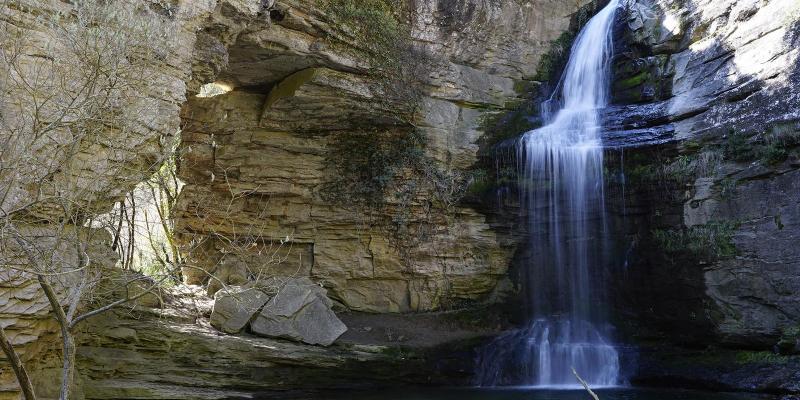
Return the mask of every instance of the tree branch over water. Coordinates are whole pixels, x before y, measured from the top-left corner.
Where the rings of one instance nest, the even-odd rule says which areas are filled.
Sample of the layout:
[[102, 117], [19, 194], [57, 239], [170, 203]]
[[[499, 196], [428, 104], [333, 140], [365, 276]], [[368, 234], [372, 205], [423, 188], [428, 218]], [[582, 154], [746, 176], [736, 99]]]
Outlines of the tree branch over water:
[[598, 396], [591, 390], [586, 381], [583, 380], [577, 372], [574, 367], [572, 368], [571, 368], [573, 373], [577, 379], [585, 389], [593, 398], [595, 400], [600, 400]]

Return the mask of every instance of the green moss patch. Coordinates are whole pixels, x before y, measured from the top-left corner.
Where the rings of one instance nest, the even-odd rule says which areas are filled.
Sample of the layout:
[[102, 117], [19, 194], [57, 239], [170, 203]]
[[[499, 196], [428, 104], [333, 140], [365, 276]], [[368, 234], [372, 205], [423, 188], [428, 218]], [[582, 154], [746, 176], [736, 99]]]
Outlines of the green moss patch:
[[489, 112], [483, 115], [481, 123], [481, 130], [485, 133], [481, 140], [484, 147], [489, 148], [505, 140], [513, 138], [533, 129], [540, 128], [541, 124], [529, 116], [539, 114], [539, 108], [534, 101], [527, 101], [511, 109], [500, 112]]
[[769, 364], [785, 364], [790, 361], [790, 357], [766, 351], [741, 351], [736, 353], [735, 358], [735, 362], [739, 364], [750, 364], [754, 363]]
[[537, 81], [551, 81], [558, 80], [567, 63], [571, 47], [577, 35], [577, 31], [570, 30], [561, 34], [558, 38], [551, 42], [549, 51], [542, 56], [537, 66], [535, 77], [533, 79]]

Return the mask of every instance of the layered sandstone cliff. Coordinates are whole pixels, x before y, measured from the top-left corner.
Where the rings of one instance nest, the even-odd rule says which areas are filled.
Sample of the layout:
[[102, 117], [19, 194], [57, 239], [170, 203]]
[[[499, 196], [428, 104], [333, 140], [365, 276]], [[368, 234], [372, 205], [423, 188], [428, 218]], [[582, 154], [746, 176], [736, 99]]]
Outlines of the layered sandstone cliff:
[[[308, 276], [327, 287], [332, 297], [348, 309], [373, 312], [430, 311], [488, 299], [503, 279], [515, 244], [492, 230], [483, 214], [457, 203], [459, 195], [470, 185], [484, 117], [516, 104], [550, 43], [569, 26], [569, 17], [580, 4], [559, 2], [413, 2], [406, 11], [414, 49], [420, 57], [400, 62], [428, 64], [413, 77], [423, 85], [421, 96], [413, 101], [418, 109], [412, 119], [399, 121], [394, 113], [400, 106], [380, 81], [366, 72], [372, 59], [357, 55], [370, 37], [343, 37], [336, 13], [306, 1], [277, 2], [258, 14], [245, 8], [231, 9], [222, 18], [244, 21], [235, 33], [230, 23], [215, 21], [200, 37], [197, 68], [207, 68], [208, 49], [215, 51], [214, 77], [198, 74], [234, 88], [229, 93], [209, 98], [190, 98], [184, 109], [182, 177], [186, 182], [177, 219], [187, 247], [203, 242], [192, 261], [207, 271], [225, 277], [223, 254], [244, 259], [249, 275], [268, 274]], [[418, 156], [397, 149], [406, 144], [392, 138], [417, 134], [422, 144], [409, 151], [424, 151], [425, 165], [399, 177], [390, 176], [395, 163]], [[370, 202], [382, 203], [382, 207], [362, 207], [364, 188], [384, 179], [393, 180], [388, 191], [373, 193]], [[340, 180], [343, 172], [361, 169], [365, 181], [349, 186]], [[209, 279], [204, 270], [186, 270], [188, 282], [200, 283]], [[251, 252], [233, 251], [231, 242], [257, 241]]]
[[[177, 134], [182, 139], [180, 173], [186, 184], [176, 219], [192, 265], [185, 269], [186, 281], [203, 284], [219, 265], [242, 265], [250, 273], [308, 276], [327, 287], [341, 309], [380, 312], [428, 311], [491, 300], [505, 274], [514, 242], [494, 232], [482, 214], [455, 201], [470, 182], [469, 170], [476, 159], [483, 116], [514, 105], [525, 94], [519, 89], [533, 79], [541, 56], [563, 30], [581, 3], [547, 2], [415, 1], [392, 17], [409, 36], [407, 44], [424, 56], [425, 72], [416, 78], [414, 113], [410, 118], [400, 85], [390, 86], [369, 71], [382, 61], [364, 53], [366, 44], [344, 17], [331, 10], [330, 1], [223, 1], [142, 2], [141, 15], [163, 25], [169, 42], [157, 69], [144, 69], [135, 93], [139, 106], [124, 111], [137, 121], [130, 130], [96, 130], [63, 172], [52, 175], [59, 184], [77, 189], [81, 218], [104, 213], [159, 165]], [[206, 327], [202, 310], [186, 318], [173, 316], [180, 311], [145, 311], [143, 315], [111, 314], [93, 319], [78, 336], [77, 396], [92, 398], [127, 397], [216, 397], [281, 385], [333, 386], [327, 376], [338, 370], [343, 377], [406, 361], [380, 348], [290, 349], [277, 340], [223, 337]], [[39, 289], [30, 276], [3, 269], [0, 315], [44, 397], [55, 395], [59, 360], [57, 328]], [[358, 164], [348, 160], [348, 145], [369, 139], [360, 151], [369, 153], [374, 142], [381, 150], [410, 134], [416, 139], [404, 152], [431, 169], [430, 179], [408, 179], [408, 169], [395, 175], [405, 190], [413, 186], [410, 198], [380, 191], [382, 208], [349, 207], [348, 192], [322, 195], [320, 190], [337, 182], [336, 172]], [[80, 63], [68, 49], [45, 45], [44, 38], [58, 34], [48, 16], [71, 14], [70, 3], [20, 1], [4, 4], [3, 21], [16, 27], [32, 44], [22, 57]], [[91, 259], [100, 264], [115, 262], [110, 237], [97, 234]], [[208, 82], [230, 87], [234, 90], [216, 97], [196, 97]], [[19, 203], [37, 194], [37, 187], [22, 181], [11, 199]], [[2, 395], [17, 397], [15, 381], [3, 363]], [[311, 364], [320, 369], [319, 379], [300, 375], [286, 379]], [[231, 237], [248, 243], [246, 251], [230, 252]], [[35, 213], [58, 219], [58, 212], [44, 204]], [[185, 293], [164, 301], [185, 309]], [[426, 381], [432, 369], [425, 367], [409, 380]], [[192, 371], [200, 361], [209, 365], [200, 380]], [[190, 357], [182, 359], [169, 352], [182, 346]], [[47, 158], [57, 154], [43, 147], [35, 156]], [[388, 339], [407, 340], [387, 328]], [[389, 367], [377, 380], [394, 376]], [[474, 338], [476, 334], [464, 331], [459, 338]], [[459, 186], [433, 184], [450, 180]], [[370, 132], [382, 140], [371, 141]], [[445, 213], [430, 212], [436, 206]]]

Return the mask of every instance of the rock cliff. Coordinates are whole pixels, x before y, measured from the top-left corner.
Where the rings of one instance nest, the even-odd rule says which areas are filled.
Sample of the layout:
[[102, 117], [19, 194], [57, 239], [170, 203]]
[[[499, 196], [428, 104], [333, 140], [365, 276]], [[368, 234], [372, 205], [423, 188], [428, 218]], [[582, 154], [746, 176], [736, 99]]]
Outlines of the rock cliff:
[[[58, 1], [21, 1], [3, 2], [0, 20], [2, 57], [0, 78], [2, 117], [2, 190], [3, 232], [0, 251], [0, 321], [23, 358], [34, 370], [37, 363], [44, 365], [57, 358], [57, 326], [50, 313], [50, 307], [34, 277], [21, 269], [33, 268], [12, 238], [16, 237], [36, 248], [42, 258], [52, 257], [54, 270], [48, 270], [59, 289], [78, 286], [76, 276], [58, 273], [79, 267], [80, 252], [63, 238], [81, 236], [89, 268], [112, 268], [117, 259], [107, 231], [85, 227], [84, 221], [109, 211], [114, 203], [155, 170], [165, 157], [165, 145], [177, 139], [180, 105], [185, 101], [186, 85], [191, 74], [192, 52], [197, 22], [211, 11], [210, 5], [198, 3], [183, 7], [175, 15], [151, 2], [127, 3], [112, 14], [93, 12], [88, 1], [79, 5]], [[16, 391], [16, 380], [3, 360], [0, 378], [0, 396], [13, 396]], [[103, 21], [103, 31], [85, 25]]]
[[[638, 382], [661, 385], [667, 382], [732, 389], [782, 391], [795, 390], [793, 368], [798, 347], [797, 271], [799, 256], [790, 242], [797, 234], [798, 198], [797, 183], [799, 121], [797, 88], [800, 83], [798, 41], [800, 30], [798, 3], [793, 1], [643, 1], [627, 2], [617, 15], [613, 64], [612, 105], [603, 111], [608, 209], [611, 213], [616, 253], [611, 264], [596, 265], [613, 293], [608, 306], [618, 331], [618, 340], [639, 349], [626, 353], [640, 356], [623, 359], [629, 377]], [[516, 194], [515, 156], [507, 142], [501, 142], [487, 158], [494, 181], [478, 202], [493, 211], [494, 222], [524, 236], [526, 228], [514, 224], [521, 214]], [[492, 131], [512, 134], [539, 124], [509, 112]], [[510, 276], [523, 275], [527, 265], [537, 261], [524, 249], [517, 249]], [[539, 112], [535, 100], [522, 111]], [[770, 351], [787, 355], [771, 359]]]
[[634, 215], [645, 216], [654, 232], [639, 232], [656, 241], [661, 253], [695, 253], [694, 261], [683, 259], [674, 267], [688, 270], [679, 279], [692, 275], [697, 294], [705, 299], [704, 311], [693, 317], [708, 322], [723, 343], [769, 347], [777, 341], [782, 331], [797, 326], [800, 317], [793, 294], [798, 288], [794, 278], [800, 257], [790, 243], [797, 232], [797, 138], [800, 133], [797, 86], [800, 81], [797, 44], [800, 33], [800, 5], [791, 1], [747, 2], [641, 2], [632, 7], [626, 15], [625, 33], [616, 62], [618, 75], [615, 83], [618, 107], [608, 113], [618, 113], [610, 119], [630, 135], [638, 129], [661, 131], [663, 141], [672, 142], [661, 147], [656, 168], [644, 168], [635, 150], [631, 151], [626, 169], [634, 201], [642, 186], [662, 185], [672, 202], [649, 198], [650, 204], [633, 204]]
[[[157, 68], [142, 68], [142, 87], [136, 86], [135, 124], [125, 129], [101, 129], [79, 146], [78, 157], [62, 161], [51, 143], [31, 153], [68, 168], [21, 176], [1, 205], [6, 208], [25, 203], [44, 187], [77, 186], [82, 217], [100, 215], [158, 166], [170, 141], [181, 136], [179, 175], [185, 182], [175, 219], [187, 263], [182, 273], [188, 284], [204, 284], [211, 295], [223, 284], [239, 285], [271, 276], [307, 277], [325, 287], [348, 329], [338, 344], [325, 349], [244, 335], [224, 335], [208, 327], [208, 297], [197, 292], [172, 294], [161, 311], [137, 306], [134, 311], [97, 317], [79, 334], [77, 394], [86, 398], [217, 398], [260, 391], [406, 382], [465, 383], [473, 345], [507, 326], [486, 304], [506, 299], [526, 254], [515, 246], [525, 233], [516, 223], [520, 212], [506, 184], [513, 178], [496, 143], [536, 125], [532, 94], [545, 94], [582, 16], [598, 5], [587, 1], [416, 0], [401, 4], [372, 0], [359, 9], [352, 0], [182, 0], [168, 3], [143, 1], [148, 15], [169, 27], [170, 47]], [[644, 383], [673, 381], [738, 389], [789, 391], [798, 388], [777, 381], [795, 379], [800, 323], [798, 304], [800, 250], [793, 244], [800, 233], [799, 160], [800, 6], [793, 0], [641, 0], [629, 3], [619, 16], [612, 106], [606, 112], [610, 198], [623, 266], [608, 270], [620, 338], [639, 344], [638, 361], [627, 364], [633, 377]], [[44, 396], [53, 395], [58, 361], [57, 328], [35, 283], [27, 276], [3, 268], [0, 272], [0, 318], [32, 370]], [[80, 62], [68, 49], [43, 44], [54, 25], [36, 16], [70, 13], [70, 4], [57, 1], [16, 1], [3, 4], [2, 20], [31, 41], [22, 58]], [[23, 221], [31, 236], [46, 243], [51, 232], [35, 219], [54, 217], [54, 205], [45, 201]], [[114, 262], [109, 237], [98, 235], [91, 259]], [[17, 399], [16, 385], [1, 362], [0, 397]], [[475, 325], [458, 321], [462, 314], [400, 314], [451, 309], [480, 314]], [[735, 348], [712, 357], [679, 346]], [[19, 106], [3, 97], [4, 110]], [[783, 353], [738, 352], [742, 348]], [[655, 341], [680, 347], [649, 346]]]
[[[483, 213], [457, 202], [474, 180], [471, 174], [485, 117], [515, 106], [526, 94], [522, 88], [535, 83], [537, 68], [553, 40], [569, 27], [570, 17], [584, 2], [450, 1], [414, 1], [402, 6], [376, 0], [363, 9], [346, 0], [224, 1], [181, 1], [164, 3], [144, 1], [131, 8], [164, 30], [151, 47], [168, 37], [157, 66], [138, 67], [139, 82], [129, 95], [138, 106], [123, 110], [135, 122], [123, 129], [98, 129], [79, 146], [78, 156], [51, 164], [70, 167], [28, 176], [35, 182], [20, 181], [9, 198], [19, 205], [41, 192], [37, 179], [48, 178], [54, 187], [75, 188], [79, 218], [91, 218], [103, 213], [160, 165], [177, 134], [180, 138], [180, 176], [186, 182], [175, 219], [189, 260], [183, 272], [188, 283], [208, 283], [207, 272], [217, 281], [240, 284], [256, 275], [307, 276], [326, 287], [338, 309], [388, 313], [437, 310], [497, 299], [515, 242], [493, 230]], [[396, 362], [409, 360], [382, 348], [340, 346], [325, 350], [248, 337], [219, 336], [199, 320], [169, 316], [156, 318], [124, 314], [93, 318], [79, 334], [77, 395], [89, 398], [214, 398], [240, 391], [294, 387], [302, 378], [304, 386], [331, 387], [331, 377], [348, 377], [366, 365], [378, 381], [396, 376]], [[59, 354], [57, 330], [40, 291], [29, 276], [2, 270], [0, 317], [45, 397], [54, 395]], [[46, 45], [44, 38], [58, 36], [60, 14], [67, 20], [75, 14], [70, 3], [14, 1], [3, 5], [2, 21], [31, 42], [22, 58], [77, 63], [87, 61], [67, 48]], [[114, 262], [111, 239], [98, 233], [92, 260]], [[441, 366], [431, 367], [423, 356], [408, 381], [427, 381]], [[457, 340], [474, 339], [494, 330], [496, 326], [456, 329]], [[16, 398], [16, 384], [2, 363], [1, 396]], [[388, 342], [428, 343], [386, 327]], [[58, 220], [60, 210], [44, 201], [32, 214]], [[369, 316], [344, 321], [368, 324], [361, 332], [367, 342], [375, 340]], [[43, 159], [58, 154], [58, 141], [32, 153]], [[138, 59], [107, 51], [101, 57], [132, 62]], [[320, 368], [320, 380], [305, 375], [310, 364]], [[421, 333], [436, 317], [397, 325], [420, 324]], [[209, 375], [196, 375], [196, 365], [203, 363]], [[446, 328], [430, 337], [449, 338]], [[188, 358], [174, 356], [179, 347]], [[23, 77], [35, 71], [15, 71]], [[406, 68], [420, 63], [424, 69]], [[29, 229], [49, 229], [35, 224]]]
[[[797, 304], [799, 253], [792, 243], [798, 232], [798, 138], [800, 127], [798, 111], [800, 7], [795, 1], [638, 1], [621, 16], [615, 64], [614, 100], [617, 105], [607, 112], [610, 142], [628, 148], [609, 152], [615, 212], [620, 213], [620, 254], [624, 254], [625, 266], [614, 275], [618, 321], [624, 335], [633, 335], [646, 348], [663, 341], [696, 347], [714, 346], [703, 354], [710, 357], [691, 368], [692, 362], [680, 362], [675, 349], [643, 350], [639, 375], [650, 382], [674, 379], [706, 386], [753, 389], [769, 381], [787, 390], [797, 378], [784, 374], [792, 370], [790, 358], [775, 360], [763, 355], [752, 356], [745, 352], [730, 357], [716, 346], [796, 354], [800, 313]], [[725, 379], [737, 375], [762, 377], [752, 380]], [[781, 378], [766, 378], [756, 371], [771, 371]], [[687, 354], [686, 360], [699, 360], [703, 355]]]
[[[348, 309], [373, 312], [430, 311], [488, 299], [504, 278], [514, 243], [493, 230], [484, 215], [457, 202], [471, 183], [483, 118], [520, 101], [551, 41], [569, 26], [569, 17], [580, 4], [551, 1], [543, 2], [417, 1], [385, 18], [398, 18], [409, 25], [410, 43], [390, 46], [411, 46], [414, 59], [399, 58], [399, 62], [420, 64], [411, 82], [367, 73], [368, 65], [386, 63], [369, 55], [365, 42], [382, 37], [379, 29], [369, 33], [351, 26], [355, 22], [370, 26], [367, 21], [306, 1], [272, 3], [268, 9], [228, 8], [200, 36], [195, 76], [234, 88], [227, 94], [205, 98], [191, 97], [182, 110], [184, 121], [181, 174], [186, 183], [177, 217], [185, 247], [191, 247], [196, 268], [184, 270], [189, 283], [203, 283], [208, 273], [225, 275], [221, 262], [224, 253], [234, 253], [245, 262], [251, 275], [268, 274], [308, 276], [327, 287], [330, 295]], [[410, 99], [387, 85], [421, 85], [419, 96]], [[409, 118], [398, 117], [398, 110], [411, 99], [416, 112]], [[258, 241], [251, 251], [242, 251], [230, 242]], [[418, 139], [412, 144], [401, 138], [410, 135]], [[208, 59], [220, 62], [209, 71]]]

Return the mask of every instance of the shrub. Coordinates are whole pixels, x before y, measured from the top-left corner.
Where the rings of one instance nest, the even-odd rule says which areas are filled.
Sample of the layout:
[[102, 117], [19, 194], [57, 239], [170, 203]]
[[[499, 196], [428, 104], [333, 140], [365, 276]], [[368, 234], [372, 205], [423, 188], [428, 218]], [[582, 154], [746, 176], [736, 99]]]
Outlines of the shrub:
[[784, 125], [777, 125], [772, 127], [769, 133], [764, 136], [764, 144], [757, 149], [758, 156], [764, 164], [771, 165], [777, 164], [783, 162], [789, 155], [791, 148], [800, 144], [800, 131], [794, 130], [792, 127]]
[[402, 7], [403, 2], [387, 0], [318, 0], [320, 7], [334, 24], [335, 32], [328, 39], [333, 46], [344, 52], [349, 52], [366, 60], [369, 64], [369, 74], [378, 80], [385, 92], [381, 99], [390, 102], [398, 115], [408, 122], [413, 122], [424, 88], [424, 83], [432, 68], [434, 57], [422, 48], [413, 44], [409, 25], [402, 20], [406, 12]]
[[471, 180], [469, 174], [443, 168], [439, 162], [425, 153], [425, 138], [417, 131], [408, 132], [401, 129], [345, 132], [337, 134], [332, 140], [325, 162], [330, 172], [329, 177], [322, 185], [319, 192], [322, 198], [327, 202], [356, 210], [369, 224], [387, 228], [396, 248], [402, 250], [410, 248], [426, 239], [435, 219], [446, 218], [465, 194]]
[[736, 191], [737, 181], [731, 178], [724, 178], [720, 183], [720, 197], [723, 199], [731, 199], [734, 195]]
[[740, 162], [752, 160], [754, 157], [752, 145], [748, 141], [748, 137], [741, 133], [731, 130], [730, 130], [726, 141], [722, 146], [724, 158], [726, 159]]
[[710, 262], [720, 259], [736, 256], [736, 248], [732, 240], [732, 236], [736, 228], [736, 223], [729, 221], [719, 221], [704, 225], [694, 226], [686, 229], [656, 230], [652, 231], [653, 238], [667, 255], [671, 257], [684, 255]]

